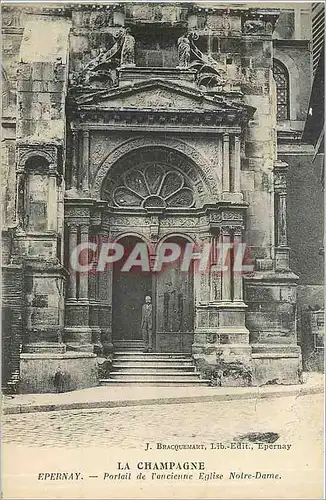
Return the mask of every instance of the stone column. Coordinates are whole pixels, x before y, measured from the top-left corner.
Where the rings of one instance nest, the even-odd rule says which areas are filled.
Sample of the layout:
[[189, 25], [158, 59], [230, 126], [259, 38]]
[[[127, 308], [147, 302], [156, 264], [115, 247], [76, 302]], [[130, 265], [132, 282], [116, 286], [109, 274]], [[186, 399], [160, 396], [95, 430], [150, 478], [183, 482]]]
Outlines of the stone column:
[[[233, 276], [233, 302], [243, 302], [243, 279], [241, 270], [233, 269], [232, 278]], [[233, 256], [234, 254], [233, 263], [235, 260], [235, 255], [238, 250], [238, 246], [242, 244], [242, 229], [240, 226], [234, 228], [233, 233]]]
[[18, 231], [25, 231], [25, 222], [26, 212], [25, 208], [26, 200], [26, 180], [25, 173], [22, 171], [17, 172], [17, 193], [16, 197], [17, 203], [17, 213]]
[[211, 290], [210, 295], [210, 302], [216, 302], [221, 300], [221, 271], [218, 267], [219, 251], [221, 244], [221, 235], [214, 235], [212, 238], [211, 264], [210, 271], [210, 286]]
[[240, 181], [241, 167], [240, 146], [240, 137], [237, 135], [235, 135], [234, 140], [234, 185], [233, 183], [234, 192], [238, 193], [241, 189], [240, 188]]
[[[77, 272], [70, 267], [70, 276], [69, 297], [65, 305], [65, 323], [64, 336], [68, 349], [78, 351], [84, 351], [93, 352], [92, 335], [92, 331], [89, 325], [89, 311], [88, 288], [88, 272]], [[71, 252], [75, 247], [78, 242], [77, 221], [75, 222], [69, 222], [70, 226], [69, 237], [69, 259]], [[80, 231], [80, 243], [88, 242], [88, 225], [84, 222], [79, 225]]]
[[54, 166], [50, 165], [49, 169], [48, 186], [48, 229], [52, 231], [57, 231], [57, 218], [58, 206], [57, 183], [57, 174]]
[[76, 271], [70, 263], [70, 258], [72, 250], [77, 247], [77, 229], [78, 229], [76, 225], [68, 225], [69, 248], [68, 252], [69, 264], [69, 270], [70, 278], [69, 276], [68, 295], [68, 300], [76, 302], [77, 298], [76, 291], [77, 282]]
[[274, 180], [275, 212], [274, 216], [275, 220], [275, 269], [282, 271], [289, 270], [289, 249], [287, 239], [287, 228], [286, 205], [287, 188], [286, 181], [286, 176], [288, 167], [287, 163], [277, 160], [274, 165]]
[[100, 272], [97, 271], [98, 260], [99, 252], [99, 236], [94, 237], [94, 231], [92, 239], [97, 245], [97, 250], [93, 256], [93, 263], [92, 268], [89, 273], [88, 285], [89, 307], [89, 324], [92, 331], [92, 342], [94, 345], [94, 351], [98, 354], [102, 354], [101, 334], [101, 330], [99, 326], [99, 276]]
[[77, 190], [77, 175], [78, 155], [78, 131], [73, 129], [72, 134], [72, 169], [71, 184], [70, 189]]
[[[110, 267], [103, 270], [99, 270], [97, 274], [98, 280], [98, 295], [99, 325], [101, 332], [101, 341], [104, 354], [107, 355], [113, 352], [112, 333], [112, 278], [113, 270], [111, 265]], [[109, 232], [109, 228], [102, 227], [99, 232], [99, 253], [101, 250], [101, 244], [107, 242]]]
[[[78, 295], [79, 301], [87, 302], [88, 304], [88, 271], [84, 272], [80, 272], [79, 275], [79, 293]], [[81, 225], [80, 228], [80, 243], [83, 244], [87, 244], [89, 240], [89, 236], [88, 225]]]
[[[219, 380], [215, 382], [221, 386], [244, 385], [251, 385], [251, 348], [249, 344], [249, 333], [245, 325], [245, 314], [246, 306], [242, 299], [242, 275], [235, 276], [232, 271], [233, 261], [233, 256], [231, 243], [233, 243], [233, 225], [227, 225], [231, 214], [224, 210], [220, 217], [221, 225], [217, 228], [211, 225], [212, 235], [211, 234], [213, 248], [211, 253], [210, 279], [201, 280], [199, 288], [200, 298], [207, 296], [206, 287], [210, 292], [210, 302], [196, 301], [196, 319], [194, 341], [192, 351], [197, 367], [205, 378], [216, 378], [218, 373]], [[242, 242], [241, 229], [237, 228], [234, 235], [235, 243], [238, 244]], [[217, 244], [217, 252], [214, 248]]]
[[87, 193], [88, 193], [89, 189], [89, 131], [87, 130], [88, 131], [83, 131], [83, 156], [82, 154], [83, 162], [82, 160], [83, 166], [82, 189], [82, 190]]
[[230, 154], [229, 149], [230, 147], [229, 134], [225, 133], [224, 135], [223, 133], [223, 158], [222, 179], [223, 193], [231, 191], [230, 190]]
[[221, 228], [221, 255], [222, 259], [221, 263], [222, 267], [226, 266], [222, 271], [222, 298], [221, 296], [223, 302], [230, 302], [232, 298], [231, 272], [231, 249], [230, 251], [231, 237], [230, 228], [225, 226]]

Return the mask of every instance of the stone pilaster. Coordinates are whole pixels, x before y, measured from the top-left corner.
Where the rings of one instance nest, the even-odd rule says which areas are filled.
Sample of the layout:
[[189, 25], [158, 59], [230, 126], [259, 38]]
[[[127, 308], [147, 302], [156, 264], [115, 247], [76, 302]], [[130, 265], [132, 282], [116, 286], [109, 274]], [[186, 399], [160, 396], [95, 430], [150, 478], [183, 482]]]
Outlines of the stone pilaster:
[[[112, 333], [112, 293], [113, 271], [113, 266], [108, 266], [101, 270], [97, 273], [98, 277], [98, 312], [99, 326], [101, 333], [101, 341], [104, 354], [108, 354], [113, 352]], [[101, 250], [101, 245], [107, 242], [109, 235], [109, 228], [102, 226], [99, 232], [99, 253]]]
[[[90, 306], [88, 294], [89, 288], [89, 270], [77, 271], [73, 269], [71, 256], [78, 244], [87, 244], [89, 241], [90, 209], [92, 205], [92, 201], [87, 199], [77, 199], [79, 200], [66, 199], [65, 221], [68, 229], [69, 239], [69, 243], [68, 254], [66, 258], [69, 263], [70, 276], [69, 277], [69, 297], [66, 302], [65, 307], [65, 324], [64, 335], [65, 341], [69, 349], [79, 351], [86, 351], [93, 352], [94, 347], [92, 343], [92, 330], [89, 324], [89, 320]], [[83, 250], [83, 257], [87, 254], [87, 250]]]
[[251, 349], [249, 342], [249, 332], [245, 325], [245, 317], [246, 305], [243, 301], [242, 276], [235, 275], [233, 268], [234, 260], [234, 243], [238, 244], [242, 242], [242, 226], [234, 226], [230, 221], [234, 218], [238, 223], [243, 220], [242, 209], [235, 213], [229, 209], [224, 209], [222, 213], [213, 215], [212, 219], [218, 221], [218, 226], [212, 225], [209, 241], [212, 245], [210, 260], [205, 279], [196, 279], [197, 284], [196, 303], [196, 317], [193, 350], [193, 354], [197, 367], [205, 376], [213, 379], [217, 384], [226, 386], [239, 385], [250, 385], [252, 380]]

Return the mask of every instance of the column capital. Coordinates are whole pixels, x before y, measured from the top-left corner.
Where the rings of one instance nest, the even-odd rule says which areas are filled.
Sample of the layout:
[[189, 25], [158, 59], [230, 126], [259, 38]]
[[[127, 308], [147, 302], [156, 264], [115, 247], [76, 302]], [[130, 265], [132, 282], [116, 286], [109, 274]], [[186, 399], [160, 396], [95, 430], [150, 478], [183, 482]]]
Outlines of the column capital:
[[233, 230], [233, 226], [228, 225], [224, 225], [220, 227], [220, 235], [223, 236], [231, 236], [232, 230]]
[[274, 190], [281, 195], [286, 195], [287, 185], [287, 177], [288, 165], [287, 163], [280, 160], [277, 160], [274, 164]]
[[243, 226], [238, 225], [240, 226], [235, 226], [232, 228], [234, 236], [238, 236], [242, 237], [243, 231]]

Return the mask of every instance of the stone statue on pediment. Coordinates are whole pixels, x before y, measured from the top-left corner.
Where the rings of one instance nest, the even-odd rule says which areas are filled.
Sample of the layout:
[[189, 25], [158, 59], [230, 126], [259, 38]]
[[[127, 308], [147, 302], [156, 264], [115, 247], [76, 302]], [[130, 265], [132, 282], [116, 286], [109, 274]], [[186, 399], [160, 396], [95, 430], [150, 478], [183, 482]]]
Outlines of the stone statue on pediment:
[[187, 38], [189, 43], [190, 53], [192, 60], [188, 68], [197, 70], [196, 79], [198, 86], [208, 89], [217, 86], [223, 86], [227, 81], [227, 74], [224, 66], [208, 54], [204, 54], [196, 45], [194, 41], [198, 40], [198, 34], [195, 32], [190, 32]]
[[121, 66], [122, 68], [127, 67], [135, 67], [135, 38], [131, 35], [130, 30], [129, 28], [126, 28], [121, 53]]
[[100, 48], [98, 54], [93, 58], [78, 72], [70, 75], [70, 83], [75, 86], [94, 85], [94, 82], [103, 82], [107, 87], [114, 86], [117, 82], [116, 70], [119, 66], [124, 67], [135, 67], [135, 39], [130, 33], [129, 28], [119, 30], [115, 37], [115, 42], [112, 47], [108, 49], [104, 48]]
[[190, 46], [190, 42], [187, 36], [185, 35], [181, 35], [183, 36], [180, 36], [177, 42], [178, 50], [178, 57], [179, 63], [177, 67], [181, 69], [188, 68], [190, 60], [190, 53], [191, 51]]

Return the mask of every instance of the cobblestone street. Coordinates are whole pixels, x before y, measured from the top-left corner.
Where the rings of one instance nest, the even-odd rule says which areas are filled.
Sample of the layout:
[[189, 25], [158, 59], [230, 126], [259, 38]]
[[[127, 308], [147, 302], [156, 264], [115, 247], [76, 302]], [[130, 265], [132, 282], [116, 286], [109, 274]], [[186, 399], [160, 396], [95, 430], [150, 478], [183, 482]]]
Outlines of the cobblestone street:
[[290, 397], [241, 401], [179, 404], [92, 410], [76, 410], [7, 415], [3, 416], [3, 442], [27, 446], [50, 447], [96, 447], [143, 448], [145, 441], [181, 442], [205, 442], [230, 440], [240, 434], [248, 432], [269, 431], [280, 433], [280, 441], [289, 442], [306, 439], [311, 442], [322, 438], [322, 395], [309, 395], [311, 396]]
[[[323, 394], [274, 398], [175, 404], [163, 404], [109, 409], [56, 411], [5, 415], [3, 419], [3, 478], [4, 498], [147, 498], [262, 498], [260, 488], [268, 488], [268, 498], [321, 498], [322, 470], [322, 422]], [[197, 473], [191, 487], [189, 481], [162, 480], [147, 470], [140, 482], [138, 464], [166, 463], [202, 462], [207, 479], [201, 480]], [[275, 433], [276, 441], [265, 449], [247, 442], [246, 447], [236, 439], [246, 433]], [[230, 474], [255, 473], [274, 473], [279, 477], [266, 483], [261, 480], [254, 483], [250, 480], [239, 481], [230, 479]], [[79, 476], [80, 480], [70, 481], [39, 480], [40, 475], [56, 476], [63, 473]], [[192, 445], [192, 449], [176, 450], [168, 445]], [[223, 475], [223, 481], [214, 480], [219, 473]], [[124, 470], [124, 466], [127, 462], [130, 469]]]

